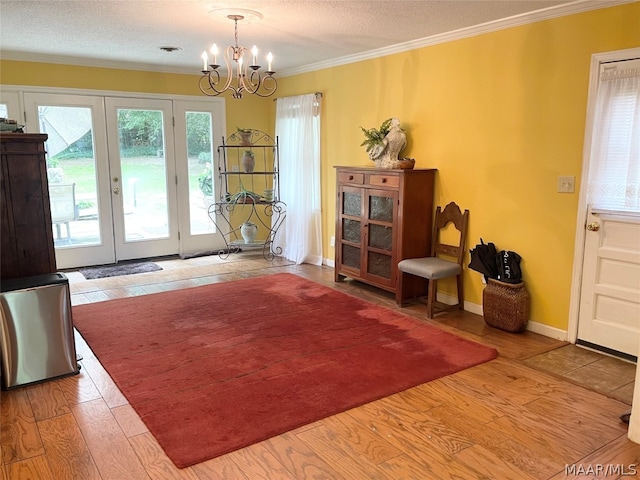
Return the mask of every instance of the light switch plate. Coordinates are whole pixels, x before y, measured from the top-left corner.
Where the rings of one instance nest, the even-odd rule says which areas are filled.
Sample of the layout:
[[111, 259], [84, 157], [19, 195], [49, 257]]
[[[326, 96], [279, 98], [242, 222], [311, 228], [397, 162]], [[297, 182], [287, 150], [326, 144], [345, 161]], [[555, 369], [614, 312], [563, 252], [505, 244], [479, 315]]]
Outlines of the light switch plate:
[[558, 176], [558, 193], [575, 193], [575, 176]]

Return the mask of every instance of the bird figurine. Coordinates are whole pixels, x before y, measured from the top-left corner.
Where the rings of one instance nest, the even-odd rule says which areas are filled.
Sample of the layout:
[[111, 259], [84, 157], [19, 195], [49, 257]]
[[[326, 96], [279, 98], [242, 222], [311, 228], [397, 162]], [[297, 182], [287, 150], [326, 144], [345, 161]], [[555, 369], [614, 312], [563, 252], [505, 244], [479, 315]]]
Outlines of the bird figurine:
[[400, 121], [396, 118], [392, 118], [388, 132], [381, 142], [372, 146], [368, 152], [369, 158], [376, 163], [376, 166], [383, 168], [396, 168], [400, 160], [399, 157], [400, 152], [407, 146], [406, 133], [400, 127]]

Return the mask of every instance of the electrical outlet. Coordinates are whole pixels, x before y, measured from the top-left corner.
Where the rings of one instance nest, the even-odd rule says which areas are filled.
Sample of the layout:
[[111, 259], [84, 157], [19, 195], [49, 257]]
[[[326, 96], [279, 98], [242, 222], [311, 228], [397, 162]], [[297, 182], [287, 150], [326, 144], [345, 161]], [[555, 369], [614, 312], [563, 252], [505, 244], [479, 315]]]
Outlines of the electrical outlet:
[[558, 176], [558, 192], [563, 193], [574, 193], [575, 189], [575, 176]]
[[331, 247], [335, 247], [335, 236], [331, 236], [330, 241], [330, 245]]

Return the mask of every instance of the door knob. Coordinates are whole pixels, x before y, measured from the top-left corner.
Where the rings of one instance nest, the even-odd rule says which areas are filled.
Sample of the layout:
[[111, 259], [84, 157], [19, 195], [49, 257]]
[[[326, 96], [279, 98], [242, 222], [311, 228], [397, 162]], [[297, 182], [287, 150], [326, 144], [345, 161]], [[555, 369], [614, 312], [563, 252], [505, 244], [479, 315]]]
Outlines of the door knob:
[[588, 223], [586, 227], [588, 231], [593, 231], [595, 232], [599, 230], [600, 228], [600, 224], [597, 222]]

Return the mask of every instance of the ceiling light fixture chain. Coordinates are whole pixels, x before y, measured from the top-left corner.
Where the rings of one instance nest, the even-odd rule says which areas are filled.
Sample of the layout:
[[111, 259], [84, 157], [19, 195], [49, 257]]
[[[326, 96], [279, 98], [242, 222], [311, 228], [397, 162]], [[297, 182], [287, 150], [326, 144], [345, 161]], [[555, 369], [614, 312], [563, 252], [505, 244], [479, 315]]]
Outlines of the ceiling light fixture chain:
[[[251, 50], [252, 56], [251, 64], [245, 59], [246, 47], [239, 46], [238, 35], [238, 21], [245, 18], [241, 15], [228, 15], [227, 18], [233, 20], [235, 25], [235, 44], [228, 46], [225, 52], [224, 59], [227, 72], [227, 78], [223, 85], [219, 71], [220, 65], [217, 60], [218, 52], [217, 44], [213, 44], [210, 50], [212, 63], [208, 64], [209, 56], [205, 50], [202, 55], [203, 63], [202, 77], [199, 82], [200, 89], [205, 94], [211, 96], [217, 96], [228, 90], [232, 91], [232, 97], [238, 99], [243, 98], [244, 93], [254, 94], [263, 97], [271, 96], [277, 90], [277, 80], [273, 76], [272, 63], [273, 57], [270, 51], [267, 56], [268, 68], [262, 75], [259, 71], [261, 66], [257, 64], [258, 48], [254, 45]], [[236, 72], [234, 78], [234, 64]], [[232, 84], [235, 79], [235, 85]]]

